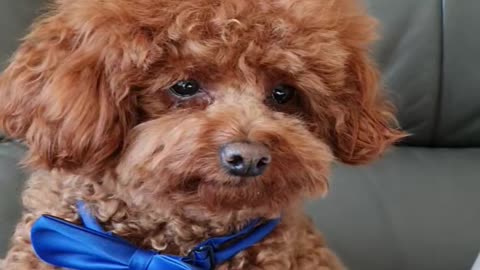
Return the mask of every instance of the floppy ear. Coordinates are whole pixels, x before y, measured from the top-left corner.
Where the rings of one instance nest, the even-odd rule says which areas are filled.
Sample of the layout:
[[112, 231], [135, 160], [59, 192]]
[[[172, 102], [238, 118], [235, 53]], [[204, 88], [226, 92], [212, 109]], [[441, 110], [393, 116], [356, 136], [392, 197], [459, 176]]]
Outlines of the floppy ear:
[[74, 21], [61, 14], [52, 14], [34, 25], [32, 32], [27, 36], [8, 67], [0, 78], [0, 128], [9, 136], [23, 140], [29, 147], [29, 156], [26, 161], [30, 165], [48, 168], [58, 168], [83, 173], [93, 173], [113, 159], [114, 154], [122, 149], [124, 137], [134, 122], [135, 114], [132, 101], [128, 94], [128, 84], [125, 80], [129, 62], [125, 60], [127, 53], [118, 38], [96, 29], [101, 27], [100, 21], [96, 23], [95, 19], [85, 20], [83, 24]]
[[338, 159], [347, 164], [363, 164], [375, 159], [383, 153], [385, 149], [405, 136], [406, 134], [396, 128], [397, 122], [393, 112], [393, 107], [380, 92], [379, 73], [374, 65], [369, 58], [368, 53], [364, 50], [360, 48], [356, 48], [350, 57], [347, 66], [347, 83], [344, 96], [338, 96], [337, 100], [340, 109], [336, 113], [337, 116], [333, 133], [334, 152]]
[[370, 58], [369, 51], [370, 45], [377, 38], [376, 30], [377, 22], [367, 14], [364, 8], [359, 5], [357, 1], [351, 0], [338, 0], [343, 16], [337, 20], [340, 26], [339, 38], [347, 52], [344, 65], [344, 85], [336, 94], [331, 112], [333, 117], [331, 133], [332, 148], [337, 158], [341, 161], [348, 164], [364, 164], [377, 158], [391, 145], [407, 135], [398, 129], [393, 107], [381, 92], [380, 73]]

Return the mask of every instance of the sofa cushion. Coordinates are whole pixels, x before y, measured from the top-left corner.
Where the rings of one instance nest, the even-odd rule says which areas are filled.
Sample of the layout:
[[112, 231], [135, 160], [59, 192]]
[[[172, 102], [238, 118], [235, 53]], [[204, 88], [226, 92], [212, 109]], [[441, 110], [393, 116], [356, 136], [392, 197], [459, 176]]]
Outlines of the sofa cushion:
[[24, 154], [24, 148], [12, 143], [2, 143], [0, 146], [0, 258], [4, 257], [10, 238], [14, 229], [15, 224], [20, 216], [21, 212], [20, 194], [22, 190], [24, 180], [27, 176], [19, 169], [17, 164]]
[[435, 149], [402, 147], [391, 152], [382, 160], [371, 166], [358, 167], [336, 166], [331, 184], [332, 190], [326, 199], [310, 203], [307, 208], [321, 231], [325, 234], [331, 245], [352, 270], [399, 270], [410, 269], [435, 270], [470, 269], [480, 250], [480, 235], [479, 231], [480, 217], [480, 183], [479, 179], [480, 149]]

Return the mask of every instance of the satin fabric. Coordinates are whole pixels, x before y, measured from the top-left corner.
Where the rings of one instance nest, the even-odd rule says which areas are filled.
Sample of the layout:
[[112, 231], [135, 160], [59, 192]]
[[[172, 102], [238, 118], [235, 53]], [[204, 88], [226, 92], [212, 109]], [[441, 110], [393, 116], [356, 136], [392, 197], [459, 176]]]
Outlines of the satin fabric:
[[240, 252], [261, 241], [273, 231], [279, 223], [281, 219], [274, 219], [262, 224], [258, 220], [253, 222], [242, 230], [235, 234], [223, 237], [211, 238], [199, 245], [186, 257], [159, 254], [155, 252], [137, 248], [118, 236], [105, 232], [88, 211], [81, 201], [78, 206], [78, 211], [85, 227], [80, 226], [52, 216], [44, 215], [34, 223], [31, 233], [32, 245], [37, 256], [45, 262], [54, 266], [77, 270], [211, 270], [229, 260]]

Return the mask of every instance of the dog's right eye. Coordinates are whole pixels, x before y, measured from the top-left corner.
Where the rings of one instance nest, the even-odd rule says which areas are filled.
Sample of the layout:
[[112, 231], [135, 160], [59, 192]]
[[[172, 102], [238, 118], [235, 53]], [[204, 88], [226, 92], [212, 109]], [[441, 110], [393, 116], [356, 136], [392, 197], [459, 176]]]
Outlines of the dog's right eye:
[[193, 96], [197, 94], [200, 90], [200, 86], [198, 82], [194, 80], [182, 80], [170, 87], [170, 91], [176, 96], [184, 98]]
[[277, 85], [272, 91], [272, 97], [274, 101], [278, 104], [282, 105], [287, 103], [295, 97], [295, 90], [292, 86], [286, 85]]

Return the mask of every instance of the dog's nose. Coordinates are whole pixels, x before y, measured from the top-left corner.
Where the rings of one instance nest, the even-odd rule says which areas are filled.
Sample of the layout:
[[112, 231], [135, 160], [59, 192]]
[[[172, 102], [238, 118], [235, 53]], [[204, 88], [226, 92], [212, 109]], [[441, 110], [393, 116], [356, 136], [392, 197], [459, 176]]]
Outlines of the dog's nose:
[[227, 144], [221, 148], [219, 155], [222, 166], [227, 170], [229, 174], [242, 177], [253, 177], [262, 175], [265, 170], [271, 162], [271, 157], [269, 149], [262, 144], [247, 142], [236, 142]]

